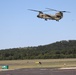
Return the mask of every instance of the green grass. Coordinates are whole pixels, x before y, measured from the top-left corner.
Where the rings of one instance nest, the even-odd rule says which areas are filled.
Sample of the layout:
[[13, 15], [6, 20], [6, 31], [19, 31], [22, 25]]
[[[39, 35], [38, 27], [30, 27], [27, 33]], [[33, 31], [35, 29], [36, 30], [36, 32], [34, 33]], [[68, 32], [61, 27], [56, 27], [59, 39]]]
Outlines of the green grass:
[[[6, 60], [0, 61], [0, 65], [9, 65], [9, 69], [13, 69], [26, 68], [59, 68], [60, 66], [60, 68], [64, 67], [62, 68], [67, 67], [76, 67], [76, 59], [37, 59], [33, 60]], [[39, 64], [35, 62], [40, 62], [43, 64]], [[0, 70], [1, 68], [3, 66], [0, 66]]]

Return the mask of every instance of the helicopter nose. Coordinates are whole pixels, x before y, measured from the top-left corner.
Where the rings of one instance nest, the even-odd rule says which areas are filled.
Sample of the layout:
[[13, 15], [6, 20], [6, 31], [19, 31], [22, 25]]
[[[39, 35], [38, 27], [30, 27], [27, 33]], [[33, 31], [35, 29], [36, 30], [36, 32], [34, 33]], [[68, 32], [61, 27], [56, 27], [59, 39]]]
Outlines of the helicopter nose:
[[39, 18], [39, 15], [36, 16]]

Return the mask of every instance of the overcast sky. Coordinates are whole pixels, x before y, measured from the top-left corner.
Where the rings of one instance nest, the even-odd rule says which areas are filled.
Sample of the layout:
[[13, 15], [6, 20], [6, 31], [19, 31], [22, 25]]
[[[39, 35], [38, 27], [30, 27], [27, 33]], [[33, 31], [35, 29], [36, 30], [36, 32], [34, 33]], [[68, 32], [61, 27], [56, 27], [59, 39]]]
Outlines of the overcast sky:
[[[0, 49], [12, 48], [23, 47], [34, 46], [50, 44], [57, 41], [66, 40], [76, 40], [76, 0], [0, 0]], [[64, 10], [72, 12], [70, 13], [64, 13], [64, 17], [59, 22], [51, 20], [45, 21], [44, 19], [40, 19], [36, 17], [38, 13], [36, 12], [30, 11], [26, 9], [46, 10], [44, 9], [46, 8], [50, 8], [58, 10]], [[50, 14], [54, 14], [57, 12], [53, 11], [48, 11], [50, 12], [46, 12], [44, 13]]]

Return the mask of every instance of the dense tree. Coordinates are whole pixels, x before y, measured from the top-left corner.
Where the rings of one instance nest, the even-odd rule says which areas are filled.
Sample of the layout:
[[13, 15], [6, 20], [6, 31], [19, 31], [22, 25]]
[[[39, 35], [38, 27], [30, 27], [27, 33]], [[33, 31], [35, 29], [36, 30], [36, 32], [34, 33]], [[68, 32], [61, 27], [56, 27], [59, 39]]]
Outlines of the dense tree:
[[61, 41], [50, 44], [42, 46], [34, 47], [30, 47], [18, 48], [14, 48], [10, 49], [0, 50], [0, 60], [11, 60], [26, 59], [51, 59], [55, 58], [53, 59], [62, 58], [76, 58], [76, 40], [70, 40], [68, 41], [64, 40], [62, 41]]

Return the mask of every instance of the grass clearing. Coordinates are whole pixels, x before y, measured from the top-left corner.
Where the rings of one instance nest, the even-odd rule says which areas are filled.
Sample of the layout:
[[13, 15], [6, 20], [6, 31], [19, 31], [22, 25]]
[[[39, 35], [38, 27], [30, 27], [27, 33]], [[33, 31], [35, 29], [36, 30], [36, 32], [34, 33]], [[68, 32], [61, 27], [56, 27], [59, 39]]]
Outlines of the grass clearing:
[[[9, 67], [9, 69], [14, 69], [27, 68], [57, 68], [61, 67], [59, 68], [72, 67], [76, 67], [76, 59], [34, 59], [32, 60], [4, 60], [0, 61], [0, 69], [1, 69], [3, 65], [8, 65]], [[35, 62], [41, 62], [41, 64], [37, 63]]]

